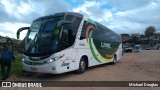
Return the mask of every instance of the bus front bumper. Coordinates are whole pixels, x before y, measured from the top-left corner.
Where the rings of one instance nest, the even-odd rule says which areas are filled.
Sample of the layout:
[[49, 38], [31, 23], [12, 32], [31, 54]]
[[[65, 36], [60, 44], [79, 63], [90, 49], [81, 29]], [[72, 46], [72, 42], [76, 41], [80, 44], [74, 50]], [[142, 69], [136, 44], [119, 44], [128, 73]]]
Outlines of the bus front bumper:
[[56, 64], [54, 62], [42, 65], [28, 65], [23, 62], [22, 61], [23, 66], [23, 70], [26, 71], [31, 72], [44, 73], [58, 74], [60, 74], [61, 73], [58, 67], [57, 65], [56, 67]]

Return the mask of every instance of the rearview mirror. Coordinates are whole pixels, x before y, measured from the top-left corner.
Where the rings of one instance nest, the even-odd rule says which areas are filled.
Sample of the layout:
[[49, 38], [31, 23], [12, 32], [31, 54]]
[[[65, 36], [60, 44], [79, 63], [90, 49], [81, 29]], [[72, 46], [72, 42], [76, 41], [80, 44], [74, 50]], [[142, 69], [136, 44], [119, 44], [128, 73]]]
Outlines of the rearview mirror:
[[17, 39], [19, 39], [20, 33], [21, 31], [25, 30], [29, 30], [29, 27], [21, 27], [23, 28], [19, 28], [17, 31]]
[[60, 22], [59, 20], [57, 27], [60, 27], [65, 24], [72, 24], [72, 21], [62, 20]]
[[72, 22], [70, 21], [64, 20], [62, 20], [58, 22], [57, 27], [54, 29], [53, 33], [55, 36], [59, 35], [60, 31], [62, 25], [67, 24], [72, 24]]

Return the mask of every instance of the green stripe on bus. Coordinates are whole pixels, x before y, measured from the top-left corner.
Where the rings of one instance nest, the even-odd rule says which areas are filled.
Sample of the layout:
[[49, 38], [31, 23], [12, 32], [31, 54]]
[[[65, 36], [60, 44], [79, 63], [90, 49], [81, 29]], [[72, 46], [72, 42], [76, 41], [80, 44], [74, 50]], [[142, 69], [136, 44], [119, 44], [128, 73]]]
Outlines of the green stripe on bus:
[[93, 31], [90, 31], [89, 37], [89, 43], [91, 52], [96, 61], [101, 63], [101, 62], [97, 57], [93, 49], [93, 47], [91, 41], [91, 37], [90, 36], [91, 36]]

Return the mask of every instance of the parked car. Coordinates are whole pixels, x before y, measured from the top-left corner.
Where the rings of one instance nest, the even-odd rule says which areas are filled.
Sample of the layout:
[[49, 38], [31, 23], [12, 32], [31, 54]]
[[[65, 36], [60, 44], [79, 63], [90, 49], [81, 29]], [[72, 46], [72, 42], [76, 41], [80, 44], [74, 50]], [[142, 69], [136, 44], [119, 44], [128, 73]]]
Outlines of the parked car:
[[153, 49], [158, 50], [156, 49], [160, 49], [160, 44], [157, 44], [153, 46]]
[[146, 50], [151, 50], [151, 49], [150, 45], [147, 45], [146, 48]]
[[123, 52], [127, 52], [126, 53], [134, 51], [132, 50], [134, 49], [130, 46], [123, 46]]
[[133, 49], [134, 52], [141, 52], [142, 48], [141, 45], [135, 45]]
[[160, 49], [160, 44], [158, 44], [157, 47], [157, 49]]

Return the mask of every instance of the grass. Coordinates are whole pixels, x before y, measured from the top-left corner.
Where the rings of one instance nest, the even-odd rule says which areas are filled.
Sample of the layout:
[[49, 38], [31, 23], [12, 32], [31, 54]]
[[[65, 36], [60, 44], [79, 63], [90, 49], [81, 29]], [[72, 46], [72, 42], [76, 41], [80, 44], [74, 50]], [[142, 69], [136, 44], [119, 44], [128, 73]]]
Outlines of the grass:
[[16, 61], [12, 63], [11, 75], [21, 76], [22, 74], [22, 57], [19, 55], [16, 56]]
[[[11, 69], [10, 76], [14, 76], [21, 77], [23, 73], [22, 72], [22, 59], [21, 55], [16, 55], [16, 59], [15, 62], [12, 63]], [[1, 72], [1, 68], [0, 71], [0, 79], [2, 77]]]

